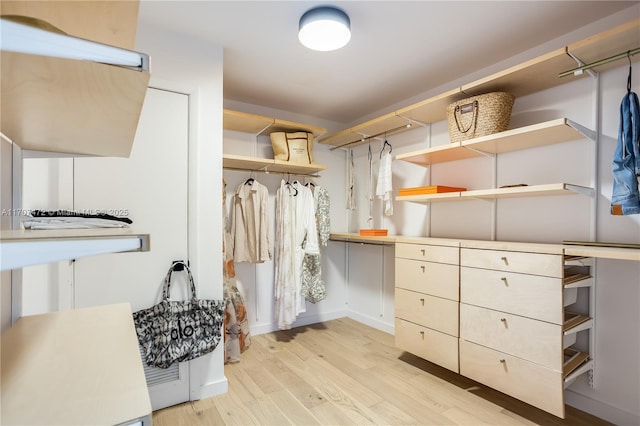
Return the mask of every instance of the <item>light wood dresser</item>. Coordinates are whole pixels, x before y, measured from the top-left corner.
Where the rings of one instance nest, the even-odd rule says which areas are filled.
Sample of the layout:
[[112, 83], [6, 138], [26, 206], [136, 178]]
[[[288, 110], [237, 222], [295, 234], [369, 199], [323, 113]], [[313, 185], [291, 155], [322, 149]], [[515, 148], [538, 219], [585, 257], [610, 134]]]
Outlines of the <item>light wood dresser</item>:
[[455, 372], [459, 372], [458, 351], [459, 323], [459, 243], [455, 241], [430, 239], [428, 244], [420, 243], [410, 240], [403, 242], [396, 242], [395, 277], [395, 340], [396, 346]]
[[579, 287], [591, 287], [590, 259], [580, 256], [568, 256], [563, 245], [436, 239], [403, 239], [396, 240], [395, 277], [395, 343], [400, 348], [477, 381], [560, 417], [564, 417], [564, 389], [579, 375], [592, 370], [592, 364], [588, 352], [574, 349], [577, 333], [592, 327], [593, 320], [589, 315], [571, 312], [577, 299]]

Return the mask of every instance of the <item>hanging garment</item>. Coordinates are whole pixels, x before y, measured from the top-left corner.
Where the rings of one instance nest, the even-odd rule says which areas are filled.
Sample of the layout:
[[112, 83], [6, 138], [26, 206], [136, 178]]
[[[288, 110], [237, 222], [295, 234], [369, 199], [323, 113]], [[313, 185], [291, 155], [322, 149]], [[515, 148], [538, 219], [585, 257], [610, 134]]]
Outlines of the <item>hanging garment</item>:
[[275, 281], [276, 307], [276, 320], [280, 329], [289, 329], [299, 313], [305, 312], [305, 300], [302, 294], [302, 265], [305, 254], [319, 254], [315, 214], [315, 209], [313, 195], [309, 189], [297, 181], [289, 184], [282, 180], [276, 199], [276, 256]]
[[321, 246], [327, 246], [329, 239], [331, 230], [330, 221], [330, 199], [328, 191], [323, 186], [315, 186], [313, 193], [316, 211], [316, 222], [318, 234], [318, 241]]
[[349, 148], [349, 159], [348, 176], [346, 192], [347, 196], [346, 202], [346, 206], [347, 210], [356, 210], [355, 182], [355, 168], [353, 156], [353, 150]]
[[[302, 292], [305, 300], [312, 303], [316, 303], [326, 298], [326, 287], [322, 278], [321, 263], [321, 253], [316, 255], [312, 254], [305, 254], [303, 262], [302, 273]], [[328, 192], [325, 188], [318, 186], [314, 186], [313, 192], [316, 210], [316, 222], [318, 233], [318, 241], [321, 246], [327, 246], [330, 234], [330, 216], [329, 218], [330, 202]]]
[[[391, 151], [384, 151], [384, 146], [380, 158], [378, 178], [376, 190], [376, 196], [383, 200], [384, 214], [388, 216], [393, 215], [392, 180], [392, 171], [391, 166], [392, 162]], [[384, 144], [388, 144], [386, 140]]]
[[254, 179], [250, 179], [237, 187], [234, 198], [232, 222], [232, 233], [235, 262], [243, 262], [260, 263], [272, 259], [272, 254], [269, 233], [268, 206], [268, 189]]
[[224, 322], [225, 332], [224, 338], [225, 346], [225, 363], [230, 362], [239, 362], [241, 353], [250, 346], [250, 330], [245, 301], [244, 292], [240, 283], [236, 281], [234, 265], [232, 240], [228, 220], [226, 206], [226, 197], [225, 193], [226, 183], [223, 179], [223, 214], [224, 226], [223, 249], [223, 284], [225, 308]]
[[630, 86], [628, 91], [623, 98], [620, 107], [620, 118], [618, 140], [613, 159], [612, 170], [614, 181], [611, 202], [611, 215], [623, 215], [640, 214], [640, 194], [638, 186], [638, 177], [640, 173], [640, 106], [637, 94], [630, 91]]

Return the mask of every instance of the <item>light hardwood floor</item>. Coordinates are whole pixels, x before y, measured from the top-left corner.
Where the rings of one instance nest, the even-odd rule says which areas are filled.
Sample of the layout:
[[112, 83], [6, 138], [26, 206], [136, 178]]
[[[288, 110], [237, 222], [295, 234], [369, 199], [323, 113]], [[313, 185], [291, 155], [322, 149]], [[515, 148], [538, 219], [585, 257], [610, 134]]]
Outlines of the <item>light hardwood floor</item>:
[[425, 425], [603, 425], [609, 423], [568, 406], [566, 420], [561, 419], [395, 348], [393, 336], [347, 318], [252, 337], [252, 343], [239, 362], [224, 366], [229, 385], [228, 393], [208, 399], [176, 405], [153, 413], [153, 426], [208, 425], [398, 425], [402, 424]]

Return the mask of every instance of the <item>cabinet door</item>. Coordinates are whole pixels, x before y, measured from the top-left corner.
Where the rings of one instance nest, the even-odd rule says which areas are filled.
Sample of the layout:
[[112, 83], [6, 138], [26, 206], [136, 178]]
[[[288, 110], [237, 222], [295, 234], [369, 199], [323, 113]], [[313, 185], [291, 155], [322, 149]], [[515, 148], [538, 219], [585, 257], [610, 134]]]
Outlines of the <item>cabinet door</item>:
[[[156, 89], [148, 89], [132, 151], [130, 158], [76, 158], [74, 170], [74, 208], [79, 211], [104, 211], [108, 213], [122, 213], [134, 221], [131, 227], [150, 234], [150, 252], [122, 253], [84, 258], [75, 261], [75, 280], [74, 295], [76, 308], [123, 302], [130, 303], [133, 311], [152, 306], [159, 301], [163, 279], [173, 259], [188, 259], [188, 210], [188, 96]], [[184, 363], [165, 370], [152, 369], [150, 391], [153, 409], [188, 400], [188, 366]], [[184, 298], [187, 293], [181, 279], [176, 279], [172, 287], [172, 298]], [[149, 380], [149, 369], [145, 369]]]

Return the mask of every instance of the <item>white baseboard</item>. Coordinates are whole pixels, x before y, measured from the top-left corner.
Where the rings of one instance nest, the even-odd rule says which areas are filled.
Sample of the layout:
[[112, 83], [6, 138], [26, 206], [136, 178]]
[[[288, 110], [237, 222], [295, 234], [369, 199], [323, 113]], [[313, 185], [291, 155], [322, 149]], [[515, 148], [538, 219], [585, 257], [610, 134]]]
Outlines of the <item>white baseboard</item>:
[[[298, 317], [291, 327], [292, 328], [328, 321], [348, 316], [346, 309], [337, 311], [306, 315], [302, 315]], [[250, 331], [251, 335], [255, 335], [255, 336], [280, 330], [275, 322], [273, 323], [255, 325], [251, 325]]]
[[377, 329], [390, 334], [394, 334], [394, 324], [389, 324], [378, 319], [360, 314], [352, 311], [348, 311], [348, 317], [354, 320]]
[[198, 399], [203, 399], [227, 393], [228, 389], [228, 381], [226, 377], [222, 377], [221, 379], [211, 382], [204, 384], [199, 388], [199, 395]]
[[586, 412], [603, 419], [620, 426], [635, 426], [640, 425], [640, 415], [628, 412], [607, 404], [601, 401], [595, 400], [568, 389], [565, 392], [565, 403], [571, 406]]

